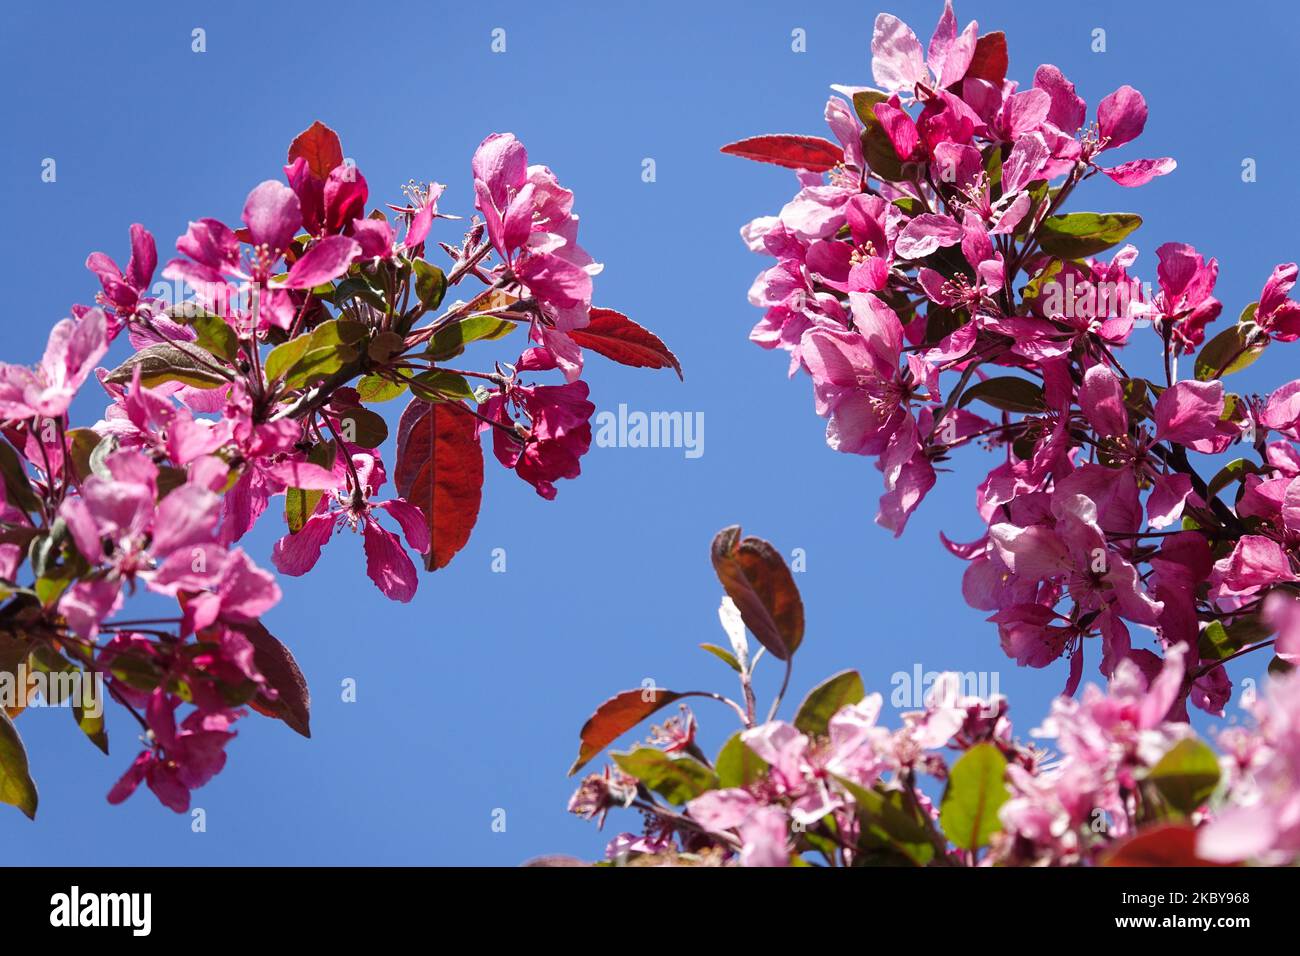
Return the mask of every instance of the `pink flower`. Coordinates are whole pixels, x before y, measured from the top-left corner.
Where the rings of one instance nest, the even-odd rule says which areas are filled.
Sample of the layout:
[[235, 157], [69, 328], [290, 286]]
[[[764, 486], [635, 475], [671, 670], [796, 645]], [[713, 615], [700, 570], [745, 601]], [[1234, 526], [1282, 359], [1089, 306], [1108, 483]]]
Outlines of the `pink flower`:
[[416, 569], [397, 535], [381, 526], [377, 519], [378, 512], [386, 512], [398, 523], [410, 547], [422, 555], [430, 549], [430, 533], [424, 514], [418, 507], [400, 499], [375, 502], [371, 500], [386, 480], [381, 461], [368, 452], [353, 450], [351, 454], [354, 467], [364, 487], [360, 494], [338, 491], [321, 498], [315, 511], [298, 532], [284, 535], [274, 546], [272, 560], [278, 570], [292, 576], [301, 576], [315, 566], [323, 547], [337, 530], [346, 527], [362, 533], [369, 577], [387, 597], [402, 602], [410, 602], [419, 583]]
[[1157, 272], [1160, 291], [1154, 299], [1155, 319], [1159, 330], [1167, 329], [1172, 341], [1182, 352], [1189, 354], [1203, 342], [1205, 326], [1220, 315], [1222, 303], [1211, 295], [1218, 276], [1218, 264], [1216, 258], [1205, 262], [1200, 254], [1190, 245], [1179, 243], [1167, 243], [1156, 249], [1159, 262]]
[[[572, 479], [580, 475], [580, 459], [589, 450], [592, 440], [590, 418], [596, 408], [588, 399], [589, 390], [586, 382], [578, 381], [558, 386], [524, 386], [512, 381], [482, 404], [481, 415], [500, 424], [495, 427], [482, 423], [480, 431], [491, 428], [495, 455], [504, 466], [515, 470], [519, 477], [533, 485], [539, 495], [549, 500], [556, 496], [555, 481], [563, 478]], [[516, 369], [527, 371], [554, 369], [557, 363], [546, 349], [531, 349], [519, 358]], [[514, 421], [512, 410], [523, 413], [528, 424]]]
[[879, 14], [875, 22], [872, 43], [872, 72], [876, 83], [887, 91], [913, 95], [919, 86], [941, 89], [952, 86], [963, 78], [973, 59], [977, 38], [977, 24], [972, 20], [959, 35], [951, 0], [947, 0], [944, 11], [937, 25], [928, 49], [928, 60], [914, 32], [902, 21], [890, 14]]
[[116, 608], [119, 588], [140, 578], [151, 588], [173, 595], [173, 589], [155, 584], [156, 572], [173, 555], [181, 551], [183, 560], [188, 560], [192, 550], [213, 541], [220, 508], [220, 498], [206, 487], [188, 482], [166, 494], [156, 505], [158, 470], [151, 460], [136, 451], [120, 451], [108, 457], [104, 463], [111, 477], [92, 475], [83, 483], [80, 497], [66, 497], [58, 511], [81, 554], [92, 567], [105, 566], [102, 575], [76, 582], [61, 598], [60, 607], [72, 626], [83, 637], [94, 637], [101, 619]]
[[130, 226], [131, 254], [125, 271], [121, 270], [111, 258], [102, 252], [94, 252], [86, 259], [86, 267], [99, 278], [103, 291], [97, 297], [98, 301], [114, 310], [115, 320], [110, 322], [107, 332], [107, 341], [112, 341], [128, 319], [134, 315], [152, 280], [157, 264], [156, 244], [151, 233], [138, 223]]
[[562, 188], [548, 168], [528, 165], [526, 149], [512, 134], [492, 134], [479, 145], [472, 162], [477, 207], [483, 214], [489, 237], [510, 277], [518, 281], [539, 304], [540, 314], [531, 328], [534, 339], [552, 352], [569, 382], [576, 381], [582, 366], [582, 353], [567, 333], [588, 325], [593, 276], [601, 269], [577, 243], [578, 218], [572, 214], [572, 193]]
[[1023, 527], [1007, 523], [995, 523], [988, 532], [1000, 558], [1010, 572], [1023, 580], [1056, 582], [1067, 588], [1070, 596], [1081, 608], [1117, 615], [1140, 624], [1154, 625], [1162, 606], [1148, 595], [1135, 567], [1121, 554], [1111, 547], [1098, 524], [1096, 502], [1082, 495], [1058, 493], [1051, 500], [1051, 516], [1041, 523]]
[[864, 293], [848, 294], [857, 332], [817, 325], [805, 333], [801, 348], [804, 363], [813, 379], [818, 414], [829, 418], [826, 443], [834, 450], [856, 454], [880, 455], [884, 452], [892, 437], [904, 427], [904, 419], [911, 419], [907, 406], [911, 386], [903, 378], [899, 365], [903, 342], [902, 326], [896, 315], [875, 296]]
[[108, 793], [108, 802], [117, 805], [131, 796], [142, 782], [146, 783], [161, 803], [178, 813], [186, 813], [190, 804], [190, 792], [209, 782], [224, 766], [226, 759], [225, 746], [237, 735], [228, 728], [245, 713], [242, 709], [207, 712], [194, 711], [177, 727], [174, 713], [180, 699], [168, 695], [160, 688], [150, 696], [146, 712], [149, 727], [153, 735], [153, 748], [141, 752], [126, 773]]
[[1287, 297], [1296, 283], [1298, 268], [1295, 262], [1276, 266], [1261, 293], [1259, 303], [1254, 314], [1254, 323], [1277, 341], [1290, 342], [1300, 338], [1300, 303]]
[[[362, 248], [354, 239], [334, 234], [311, 242], [306, 250], [294, 260], [283, 280], [273, 278], [303, 223], [301, 201], [290, 187], [269, 179], [249, 192], [242, 214], [249, 249], [241, 253], [240, 236], [216, 219], [203, 219], [189, 224], [186, 234], [177, 240], [176, 249], [188, 258], [171, 259], [162, 272], [166, 278], [185, 281], [197, 290], [200, 303], [222, 315], [232, 315], [235, 293], [227, 283], [226, 276], [242, 279], [254, 290], [253, 314], [241, 318], [260, 332], [272, 326], [287, 329], [296, 309], [287, 290], [305, 290], [332, 281], [345, 273]], [[364, 180], [360, 184], [364, 200]]]
[[1227, 744], [1237, 752], [1221, 760], [1229, 780], [1228, 805], [1197, 833], [1197, 853], [1206, 859], [1226, 863], [1250, 860], [1282, 866], [1293, 862], [1300, 849], [1300, 676], [1294, 672], [1271, 678], [1264, 696], [1250, 706], [1258, 725], [1255, 733], [1245, 738], [1237, 727], [1220, 734], [1220, 745]]
[[100, 309], [91, 309], [82, 320], [65, 319], [57, 323], [51, 331], [44, 355], [35, 370], [23, 366], [0, 363], [0, 418], [16, 419], [31, 418], [57, 418], [63, 416], [75, 395], [107, 350], [106, 317]]
[[220, 621], [235, 625], [246, 624], [257, 620], [280, 600], [281, 592], [274, 576], [256, 566], [242, 549], [228, 550], [219, 544], [209, 543], [173, 554], [158, 570], [150, 585], [155, 591], [183, 597], [185, 632], [200, 631]]
[[246, 533], [265, 510], [270, 498], [292, 488], [332, 492], [344, 482], [341, 475], [307, 461], [297, 447], [302, 435], [302, 424], [285, 418], [257, 425], [252, 416], [252, 400], [243, 388], [233, 388], [225, 411], [232, 446], [243, 466], [239, 478], [222, 498], [223, 513], [219, 539], [225, 544], [232, 544]]

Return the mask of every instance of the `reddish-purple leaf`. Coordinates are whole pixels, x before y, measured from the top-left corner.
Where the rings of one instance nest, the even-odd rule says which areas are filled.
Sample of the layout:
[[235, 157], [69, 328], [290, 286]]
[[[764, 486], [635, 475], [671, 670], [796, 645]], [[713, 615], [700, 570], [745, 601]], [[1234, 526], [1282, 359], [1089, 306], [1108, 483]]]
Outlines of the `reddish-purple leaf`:
[[644, 688], [622, 692], [602, 703], [584, 725], [580, 733], [581, 741], [578, 757], [568, 772], [570, 776], [577, 772], [602, 750], [620, 736], [663, 707], [685, 695], [672, 691], [660, 689]]
[[1129, 838], [1107, 854], [1102, 864], [1109, 867], [1205, 867], [1229, 865], [1205, 860], [1196, 854], [1196, 829], [1188, 824], [1164, 824], [1150, 827]]
[[785, 661], [798, 649], [804, 633], [804, 612], [801, 597], [789, 569], [781, 555], [767, 541], [751, 536], [742, 539], [740, 526], [732, 526], [718, 533], [712, 545], [712, 561], [719, 580], [739, 610], [746, 626], [763, 645], [778, 659]]
[[791, 134], [769, 134], [746, 139], [723, 146], [720, 151], [727, 154], [793, 169], [804, 169], [816, 172], [826, 172], [844, 161], [843, 150], [839, 145], [820, 137]]
[[1008, 52], [1005, 34], [999, 31], [995, 31], [978, 38], [972, 60], [965, 75], [966, 77], [986, 80], [1000, 89], [1004, 81], [1009, 63]]
[[405, 413], [399, 423], [398, 458], [394, 473], [395, 485], [404, 499], [421, 509], [430, 528], [431, 546], [424, 563], [429, 571], [444, 567], [468, 541], [479, 512], [484, 474], [483, 454], [477, 434], [477, 420], [461, 402], [441, 402], [432, 404], [422, 403], [426, 409], [412, 420]]
[[593, 308], [589, 310], [590, 322], [586, 327], [568, 332], [569, 336], [581, 346], [626, 366], [658, 369], [671, 367], [682, 378], [681, 365], [675, 356], [658, 337], [617, 311], [601, 308]]
[[290, 146], [288, 154], [288, 163], [292, 164], [299, 157], [305, 158], [312, 173], [319, 179], [326, 179], [332, 170], [343, 163], [344, 158], [338, 134], [318, 120], [294, 139]]
[[278, 695], [274, 701], [259, 696], [250, 702], [251, 707], [266, 716], [278, 718], [300, 735], [310, 738], [310, 694], [305, 678], [291, 652], [258, 621], [239, 626], [239, 630], [247, 637], [254, 648], [254, 664]]
[[413, 397], [400, 415], [397, 433], [396, 452], [396, 463], [393, 470], [393, 480], [399, 495], [404, 498], [409, 495], [410, 488], [424, 463], [424, 459], [418, 459], [406, 451], [414, 426], [432, 406], [428, 401]]

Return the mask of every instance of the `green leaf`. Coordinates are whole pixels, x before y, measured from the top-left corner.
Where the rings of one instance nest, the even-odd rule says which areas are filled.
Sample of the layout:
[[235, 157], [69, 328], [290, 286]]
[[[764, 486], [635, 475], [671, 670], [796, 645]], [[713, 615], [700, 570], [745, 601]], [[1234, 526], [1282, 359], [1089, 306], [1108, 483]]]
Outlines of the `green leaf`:
[[1001, 145], [996, 143], [988, 146], [983, 152], [983, 168], [990, 188], [995, 191], [991, 194], [996, 197], [1000, 192], [1003, 162]]
[[1199, 657], [1203, 660], [1224, 660], [1237, 650], [1232, 644], [1232, 640], [1223, 624], [1218, 621], [1212, 621], [1201, 631], [1198, 640]]
[[1138, 215], [1129, 213], [1105, 213], [1077, 212], [1049, 217], [1042, 224], [1039, 234], [1040, 247], [1048, 254], [1073, 259], [1095, 255], [1117, 244], [1142, 224], [1142, 219]]
[[874, 111], [874, 106], [880, 102], [886, 102], [889, 98], [889, 94], [879, 90], [870, 89], [856, 91], [852, 97], [853, 106], [860, 120], [866, 125], [878, 121]]
[[92, 715], [81, 705], [74, 705], [71, 709], [73, 717], [79, 728], [91, 742], [106, 755], [110, 752], [103, 713], [103, 704], [101, 700], [95, 709], [99, 712]]
[[1204, 344], [1195, 361], [1195, 378], [1200, 381], [1211, 381], [1244, 369], [1254, 363], [1264, 351], [1269, 341], [1268, 335], [1259, 333], [1253, 324], [1237, 324], [1224, 329]]
[[1042, 388], [1037, 384], [1026, 379], [1013, 376], [1000, 376], [978, 382], [966, 389], [959, 402], [959, 407], [964, 407], [974, 400], [978, 399], [995, 408], [1005, 411], [1027, 413], [1039, 413], [1047, 409]]
[[440, 369], [432, 369], [410, 377], [410, 388], [418, 397], [427, 401], [448, 401], [460, 400], [471, 401], [475, 400], [475, 393], [466, 380], [464, 376]]
[[90, 463], [91, 456], [101, 440], [101, 436], [92, 429], [88, 428], [78, 428], [69, 430], [66, 434], [70, 459], [74, 473], [80, 483], [92, 474]]
[[936, 852], [936, 837], [931, 824], [907, 793], [897, 788], [885, 788], [881, 785], [868, 789], [842, 778], [835, 779], [853, 798], [860, 829], [859, 844], [873, 862], [925, 866], [934, 859]]
[[374, 335], [368, 343], [367, 352], [368, 357], [375, 363], [379, 365], [386, 365], [405, 350], [405, 338], [392, 330], [385, 330]]
[[1054, 197], [1057, 191], [1050, 188], [1047, 180], [1033, 180], [1024, 191], [1030, 196], [1030, 202], [1028, 210], [1014, 231], [1013, 235], [1015, 239], [1023, 241], [1027, 236], [1044, 202], [1048, 201], [1049, 197]]
[[368, 404], [374, 404], [390, 401], [402, 395], [407, 389], [407, 384], [395, 382], [376, 374], [369, 374], [360, 379], [356, 386], [359, 395], [362, 401]]
[[416, 294], [425, 310], [435, 310], [440, 304], [445, 294], [447, 285], [445, 276], [441, 269], [417, 258], [413, 263], [416, 280]]
[[725, 742], [714, 761], [719, 780], [719, 785], [724, 788], [744, 787], [758, 782], [764, 777], [769, 768], [767, 762], [744, 743], [738, 730]]
[[1006, 760], [994, 743], [981, 743], [967, 751], [952, 767], [947, 787], [941, 803], [940, 824], [949, 841], [961, 849], [973, 850], [987, 844], [991, 836], [1001, 829], [997, 811], [1011, 797], [1005, 783]]
[[210, 353], [233, 364], [239, 357], [239, 342], [237, 334], [224, 319], [214, 315], [206, 315], [195, 319], [192, 323], [197, 333], [196, 343]]
[[95, 446], [89, 455], [87, 463], [92, 474], [111, 479], [112, 475], [106, 464], [108, 458], [118, 450], [120, 443], [117, 437], [113, 435], [103, 437]]
[[27, 756], [20, 737], [14, 725], [3, 708], [0, 708], [0, 801], [17, 807], [30, 819], [34, 820], [38, 803], [37, 788], [30, 775]]
[[346, 442], [370, 449], [378, 448], [388, 438], [388, 428], [383, 416], [363, 407], [357, 406], [348, 409], [340, 414], [341, 433]]
[[0, 440], [0, 475], [2, 475], [7, 501], [28, 512], [40, 511], [41, 504], [31, 487], [29, 479], [21, 458], [12, 446]]
[[698, 646], [721, 660], [738, 673], [743, 672], [740, 664], [732, 652], [714, 644], [706, 643], [702, 643]]
[[1220, 771], [1216, 755], [1204, 742], [1191, 738], [1185, 738], [1173, 746], [1149, 772], [1146, 779], [1152, 783], [1167, 803], [1185, 817], [1204, 804], [1219, 782]]
[[[299, 532], [316, 509], [325, 492], [318, 490], [290, 488], [285, 491], [285, 516], [291, 535]], [[326, 469], [333, 468], [337, 450], [333, 440], [315, 445], [308, 451], [308, 461]]]
[[1122, 386], [1125, 405], [1131, 421], [1138, 422], [1151, 418], [1155, 412], [1149, 397], [1150, 382], [1141, 378], [1130, 378], [1124, 380]]
[[238, 337], [233, 328], [219, 315], [206, 310], [193, 301], [185, 301], [166, 310], [165, 314], [176, 322], [194, 327], [197, 335], [196, 343], [208, 352], [224, 359], [233, 364], [238, 359], [239, 345]]
[[718, 775], [695, 759], [687, 756], [671, 756], [655, 748], [641, 747], [629, 753], [611, 753], [611, 757], [620, 768], [672, 803], [680, 805], [719, 785]]
[[1243, 481], [1248, 474], [1259, 474], [1259, 466], [1249, 459], [1239, 458], [1233, 460], [1218, 471], [1208, 484], [1208, 492], [1211, 497], [1216, 496], [1233, 482]]
[[891, 140], [874, 111], [875, 104], [888, 100], [888, 94], [875, 90], [862, 90], [853, 95], [854, 108], [864, 126], [861, 141], [865, 158], [869, 169], [883, 180], [898, 181], [904, 178], [901, 162]]
[[338, 319], [325, 322], [316, 327], [310, 334], [297, 337], [276, 347], [268, 354], [264, 367], [267, 379], [272, 382], [281, 381], [286, 389], [297, 389], [331, 376], [359, 358], [361, 346], [366, 337], [366, 326], [350, 320]]
[[465, 344], [475, 341], [493, 341], [504, 337], [514, 331], [517, 323], [487, 315], [476, 315], [440, 328], [434, 335], [424, 353], [435, 362], [445, 361], [463, 352]]
[[823, 735], [827, 733], [829, 719], [843, 707], [858, 703], [866, 696], [862, 678], [856, 670], [847, 670], [835, 675], [813, 688], [799, 707], [794, 722], [797, 729], [807, 734]]
[[332, 298], [334, 304], [341, 307], [354, 298], [358, 298], [367, 304], [383, 312], [387, 311], [387, 303], [382, 293], [377, 289], [362, 275], [353, 275], [344, 279], [335, 287]]
[[231, 380], [220, 372], [221, 362], [208, 351], [192, 341], [180, 346], [165, 342], [151, 345], [137, 352], [106, 376], [106, 381], [121, 385], [130, 384], [138, 367], [142, 386], [154, 387], [167, 382], [176, 382], [202, 389], [212, 388], [227, 384]]
[[1294, 664], [1279, 657], [1275, 656], [1269, 663], [1267, 670], [1270, 675], [1278, 676], [1287, 674], [1292, 672], [1295, 668]]
[[905, 177], [902, 164], [890, 138], [881, 123], [873, 117], [873, 121], [867, 125], [861, 137], [864, 156], [870, 170], [880, 178], [892, 182], [902, 181]]
[[904, 196], [897, 199], [893, 200], [893, 204], [904, 211], [909, 217], [913, 217], [922, 213], [925, 211], [924, 207], [918, 199], [908, 196]]

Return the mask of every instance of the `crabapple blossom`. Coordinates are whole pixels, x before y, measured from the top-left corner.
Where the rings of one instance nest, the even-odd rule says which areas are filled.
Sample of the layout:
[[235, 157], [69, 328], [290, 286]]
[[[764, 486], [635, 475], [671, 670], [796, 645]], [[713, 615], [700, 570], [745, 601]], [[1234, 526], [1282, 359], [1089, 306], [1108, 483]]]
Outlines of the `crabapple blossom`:
[[[591, 443], [589, 390], [580, 377], [584, 347], [628, 365], [680, 368], [659, 339], [618, 313], [603, 309], [599, 336], [586, 336], [596, 264], [578, 244], [574, 198], [545, 166], [528, 166], [523, 146], [509, 133], [485, 139], [469, 166], [480, 213], [458, 245], [430, 242], [439, 213], [442, 184], [412, 182], [390, 214], [370, 207], [367, 180], [343, 155], [338, 135], [318, 122], [292, 141], [282, 180], [268, 179], [247, 192], [238, 227], [207, 216], [190, 222], [161, 274], [182, 287], [175, 302], [149, 295], [158, 260], [154, 236], [133, 223], [127, 266], [98, 251], [85, 262], [102, 287], [93, 306], [76, 305], [53, 329], [38, 365], [0, 364], [0, 618], [5, 619], [0, 668], [7, 678], [25, 666], [96, 676], [140, 725], [143, 749], [108, 795], [117, 804], [144, 785], [177, 813], [224, 765], [235, 722], [253, 711], [276, 718], [308, 737], [308, 690], [291, 653], [261, 622], [283, 596], [278, 579], [238, 542], [273, 508], [286, 529], [268, 559], [285, 576], [305, 575], [336, 531], [361, 534], [367, 574], [386, 597], [405, 602], [414, 598], [419, 577], [407, 545], [432, 571], [465, 546], [479, 512], [483, 471], [480, 431], [492, 431], [498, 458], [550, 499], [557, 478], [574, 478]], [[505, 337], [520, 325], [539, 343], [506, 372], [499, 360], [480, 370], [445, 364], [471, 347]], [[25, 761], [0, 764], [0, 797], [34, 817], [38, 798]], [[86, 385], [99, 385], [108, 407], [92, 427], [72, 427], [73, 402], [94, 401]], [[118, 613], [142, 589], [164, 602], [162, 617], [128, 621]], [[388, 423], [376, 406], [403, 396], [409, 399], [393, 452], [385, 451]], [[28, 699], [3, 714], [4, 754], [23, 753], [13, 722]], [[77, 711], [78, 725], [106, 753], [104, 721]], [[118, 339], [130, 344], [116, 365], [97, 367]], [[482, 287], [444, 306], [447, 291], [471, 282]], [[561, 385], [532, 380], [561, 370]], [[384, 493], [390, 471], [398, 491]]]
[[[1300, 381], [1282, 386], [1264, 399], [1231, 391], [1228, 379], [1272, 344], [1297, 338], [1296, 265], [1280, 264], [1234, 325], [1215, 327], [1225, 307], [1215, 295], [1220, 262], [1185, 243], [1164, 242], [1155, 254], [1156, 291], [1148, 293], [1135, 276], [1140, 250], [1124, 241], [1142, 222], [1136, 214], [1071, 210], [1088, 180], [1102, 174], [1124, 187], [1139, 187], [1176, 170], [1172, 158], [1127, 158], [1146, 128], [1149, 104], [1138, 90], [1123, 84], [1091, 108], [1058, 66], [1039, 64], [1028, 87], [1008, 77], [1004, 36], [960, 23], [947, 1], [927, 47], [897, 16], [879, 14], [871, 43], [873, 86], [837, 84], [824, 112], [832, 137], [763, 135], [724, 146], [722, 151], [793, 170], [795, 195], [776, 215], [758, 217], [740, 230], [748, 249], [775, 260], [755, 279], [748, 298], [765, 313], [749, 336], [760, 347], [788, 352], [790, 374], [807, 373], [831, 450], [871, 458], [884, 479], [876, 521], [900, 535], [958, 447], [979, 443], [996, 457], [975, 493], [982, 536], [947, 548], [967, 563], [962, 595], [996, 625], [1003, 651], [1020, 665], [1058, 669], [1068, 694], [1080, 687], [1086, 655], [1110, 679], [1122, 663], [1186, 649], [1194, 677], [1180, 687], [1180, 700], [1219, 715], [1233, 690], [1220, 661], [1253, 649], [1290, 614], [1262, 614], [1268, 596], [1300, 594], [1300, 524], [1289, 487], [1300, 471]], [[1163, 375], [1140, 377], [1127, 371], [1125, 352], [1140, 344], [1158, 348]], [[1213, 458], [1235, 449], [1245, 456], [1227, 468]]]

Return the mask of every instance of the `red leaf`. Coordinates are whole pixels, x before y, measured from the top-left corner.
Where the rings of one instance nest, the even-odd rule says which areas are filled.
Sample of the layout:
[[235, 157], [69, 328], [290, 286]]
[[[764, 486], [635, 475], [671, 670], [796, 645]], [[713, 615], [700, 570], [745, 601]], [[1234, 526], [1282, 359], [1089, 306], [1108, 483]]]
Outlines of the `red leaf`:
[[805, 169], [815, 172], [826, 172], [844, 161], [843, 151], [839, 145], [819, 137], [790, 134], [770, 134], [750, 138], [723, 146], [720, 151], [727, 154], [793, 169]]
[[966, 73], [966, 77], [986, 80], [1000, 88], [1004, 82], [1009, 63], [1008, 52], [1005, 34], [1000, 31], [995, 31], [978, 38], [974, 54]]
[[396, 446], [396, 463], [393, 470], [393, 480], [399, 495], [404, 498], [408, 497], [415, 479], [428, 456], [428, 443], [415, 453], [408, 453], [407, 448], [410, 443], [414, 426], [426, 413], [432, 407], [430, 403], [418, 398], [413, 398], [402, 412], [399, 421]]
[[311, 171], [317, 178], [326, 179], [332, 170], [343, 163], [344, 159], [338, 134], [318, 120], [294, 139], [290, 146], [288, 154], [288, 163], [292, 164], [299, 157], [305, 158]]
[[740, 526], [732, 526], [718, 533], [712, 545], [712, 561], [719, 580], [739, 610], [746, 626], [763, 645], [778, 659], [785, 661], [798, 649], [804, 633], [804, 612], [801, 597], [789, 569], [781, 555], [767, 542], [752, 536], [740, 539]]
[[664, 706], [686, 695], [662, 689], [644, 688], [622, 692], [602, 703], [584, 725], [580, 733], [581, 741], [579, 754], [567, 775], [572, 776], [590, 761], [594, 756], [624, 733]]
[[441, 402], [431, 405], [405, 428], [407, 415], [399, 426], [399, 446], [394, 481], [402, 497], [422, 510], [430, 529], [431, 547], [425, 559], [426, 568], [431, 571], [444, 567], [468, 541], [479, 512], [484, 474], [484, 460], [477, 434], [477, 421], [462, 403]]
[[1110, 867], [1206, 867], [1232, 865], [1208, 861], [1198, 857], [1196, 853], [1196, 831], [1194, 827], [1184, 824], [1165, 824], [1147, 828], [1122, 843], [1104, 858], [1104, 865]]
[[254, 664], [278, 695], [274, 701], [259, 696], [250, 702], [251, 707], [264, 715], [279, 719], [300, 735], [310, 738], [310, 694], [304, 677], [291, 652], [260, 623], [255, 621], [239, 628], [254, 646]]
[[601, 308], [591, 308], [589, 326], [568, 332], [569, 336], [580, 345], [621, 364], [632, 367], [673, 368], [681, 379], [683, 378], [679, 361], [659, 338], [617, 311]]

